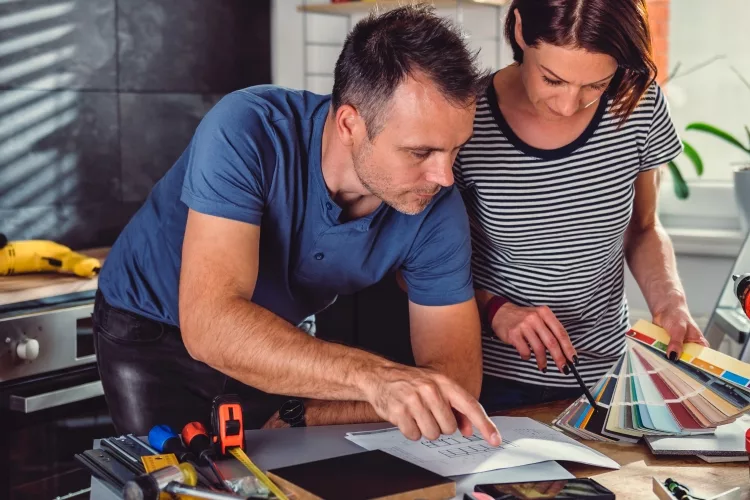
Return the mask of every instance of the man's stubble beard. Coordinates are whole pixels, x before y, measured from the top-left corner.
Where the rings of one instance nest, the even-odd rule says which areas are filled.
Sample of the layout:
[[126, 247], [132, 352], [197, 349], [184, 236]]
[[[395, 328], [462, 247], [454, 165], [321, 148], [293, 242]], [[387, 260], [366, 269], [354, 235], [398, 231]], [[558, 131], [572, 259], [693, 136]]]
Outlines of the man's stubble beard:
[[[397, 197], [391, 197], [387, 192], [387, 188], [392, 182], [388, 177], [379, 172], [376, 166], [370, 162], [372, 146], [369, 140], [352, 156], [354, 171], [362, 185], [372, 194], [388, 205], [401, 213], [408, 215], [417, 215], [423, 211], [430, 202], [432, 198], [427, 199], [422, 203], [414, 205], [409, 205], [399, 202]], [[377, 186], [385, 186], [382, 188]]]

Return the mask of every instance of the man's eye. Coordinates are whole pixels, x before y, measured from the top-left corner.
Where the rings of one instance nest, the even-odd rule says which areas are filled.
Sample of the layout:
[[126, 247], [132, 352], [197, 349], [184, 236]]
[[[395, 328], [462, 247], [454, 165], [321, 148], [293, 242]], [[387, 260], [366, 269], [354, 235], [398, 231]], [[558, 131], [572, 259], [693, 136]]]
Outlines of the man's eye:
[[553, 86], [557, 86], [562, 85], [563, 82], [558, 80], [552, 80], [543, 75], [542, 76], [544, 81], [549, 85]]
[[411, 154], [416, 158], [422, 160], [427, 158], [430, 154], [430, 152], [420, 152], [412, 151]]

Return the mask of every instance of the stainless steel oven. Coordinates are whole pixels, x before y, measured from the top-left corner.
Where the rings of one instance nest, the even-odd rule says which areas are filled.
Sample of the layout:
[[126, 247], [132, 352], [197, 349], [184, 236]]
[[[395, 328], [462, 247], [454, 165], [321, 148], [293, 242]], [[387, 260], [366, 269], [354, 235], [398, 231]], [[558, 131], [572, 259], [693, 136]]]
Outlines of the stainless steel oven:
[[88, 291], [39, 301], [0, 307], [0, 420], [3, 424], [0, 446], [0, 498], [17, 499], [51, 499], [87, 488], [91, 477], [73, 461], [74, 454], [90, 448], [94, 439], [114, 433], [96, 368], [91, 317], [94, 291]]

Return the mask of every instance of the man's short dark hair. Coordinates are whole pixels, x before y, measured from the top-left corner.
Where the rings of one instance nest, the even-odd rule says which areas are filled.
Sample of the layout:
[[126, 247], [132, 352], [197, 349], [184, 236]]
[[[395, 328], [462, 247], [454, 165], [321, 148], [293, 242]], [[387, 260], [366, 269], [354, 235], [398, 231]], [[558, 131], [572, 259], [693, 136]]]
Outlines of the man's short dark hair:
[[332, 105], [335, 112], [342, 105], [349, 104], [356, 108], [365, 121], [370, 139], [376, 136], [382, 127], [389, 102], [398, 85], [417, 72], [423, 73], [434, 83], [448, 101], [459, 106], [472, 103], [488, 84], [487, 73], [479, 70], [477, 63], [478, 51], [471, 53], [461, 33], [452, 22], [435, 14], [433, 7], [425, 5], [409, 5], [394, 9], [378, 15], [374, 13], [357, 23], [347, 37], [335, 67]]

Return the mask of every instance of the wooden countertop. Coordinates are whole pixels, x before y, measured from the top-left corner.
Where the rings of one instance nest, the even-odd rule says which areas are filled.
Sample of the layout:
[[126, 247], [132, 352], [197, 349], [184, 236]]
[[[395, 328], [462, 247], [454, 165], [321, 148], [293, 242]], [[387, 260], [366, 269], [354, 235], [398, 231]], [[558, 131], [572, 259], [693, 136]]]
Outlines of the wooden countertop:
[[[0, 276], [0, 306], [41, 299], [97, 289], [98, 283], [98, 278], [82, 278], [74, 275], [51, 273], [33, 273], [10, 276]], [[109, 248], [96, 248], [79, 251], [84, 255], [95, 257], [103, 261], [109, 251]]]
[[[718, 464], [707, 463], [699, 458], [671, 457], [653, 456], [645, 443], [633, 444], [619, 444], [579, 440], [583, 443], [617, 461], [621, 466], [620, 470], [612, 471], [570, 462], [560, 462], [564, 467], [577, 477], [591, 477], [615, 493], [618, 500], [643, 500], [657, 498], [652, 489], [652, 475], [661, 481], [669, 477], [690, 487], [698, 497], [708, 498], [740, 485], [742, 499], [750, 499], [750, 467], [747, 462], [738, 462]], [[492, 415], [522, 416], [530, 417], [548, 424], [570, 404], [572, 400], [521, 408], [505, 412], [499, 412]]]

